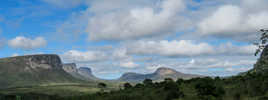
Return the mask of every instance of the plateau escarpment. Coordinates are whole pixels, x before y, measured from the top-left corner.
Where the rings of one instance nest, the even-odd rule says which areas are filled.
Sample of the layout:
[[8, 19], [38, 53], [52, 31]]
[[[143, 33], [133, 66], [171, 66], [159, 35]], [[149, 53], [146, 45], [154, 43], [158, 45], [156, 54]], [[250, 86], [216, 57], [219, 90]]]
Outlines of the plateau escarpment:
[[78, 81], [78, 80], [74, 78], [63, 70], [63, 65], [61, 60], [59, 56], [58, 55], [50, 54], [42, 54], [38, 55], [31, 55], [14, 57], [4, 58], [0, 59], [0, 88], [4, 88], [22, 86], [28, 86], [46, 83], [55, 83], [70, 82], [74, 82]]

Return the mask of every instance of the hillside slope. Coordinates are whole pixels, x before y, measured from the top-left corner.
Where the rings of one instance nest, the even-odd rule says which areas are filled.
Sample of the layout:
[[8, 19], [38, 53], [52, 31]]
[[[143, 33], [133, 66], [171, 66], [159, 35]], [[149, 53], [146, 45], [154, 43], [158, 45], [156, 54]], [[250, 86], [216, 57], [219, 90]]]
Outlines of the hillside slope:
[[0, 88], [4, 88], [22, 86], [30, 86], [45, 83], [56, 83], [73, 82], [77, 82], [78, 80], [74, 78], [63, 70], [62, 67], [62, 63], [60, 58], [58, 55], [48, 54], [44, 54], [42, 55], [33, 55], [23, 56], [4, 58], [0, 59]]

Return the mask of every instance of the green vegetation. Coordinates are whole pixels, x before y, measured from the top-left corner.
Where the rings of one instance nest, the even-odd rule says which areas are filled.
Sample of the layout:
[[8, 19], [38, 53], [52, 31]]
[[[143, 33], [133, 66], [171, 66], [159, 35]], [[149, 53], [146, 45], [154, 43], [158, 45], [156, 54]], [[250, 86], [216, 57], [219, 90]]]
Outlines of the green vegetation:
[[[108, 92], [104, 91], [100, 91], [96, 93], [91, 92], [87, 90], [89, 94], [84, 94], [80, 93], [64, 95], [54, 94], [39, 94], [38, 92], [32, 93], [25, 93], [1, 96], [0, 100], [267, 100], [268, 96], [268, 74], [251, 73], [247, 73], [247, 75], [243, 76], [236, 76], [228, 78], [223, 79], [218, 77], [214, 78], [207, 77], [203, 78], [197, 78], [186, 80], [179, 79], [175, 81], [171, 79], [166, 79], [161, 82], [153, 82], [147, 78], [144, 82], [134, 85], [129, 84], [131, 83], [124, 83], [124, 89], [108, 91]], [[67, 92], [72, 90], [64, 87], [56, 87], [59, 88], [66, 89]], [[109, 88], [107, 87], [103, 87], [103, 83], [97, 84], [103, 88]], [[83, 90], [81, 86], [80, 89]]]

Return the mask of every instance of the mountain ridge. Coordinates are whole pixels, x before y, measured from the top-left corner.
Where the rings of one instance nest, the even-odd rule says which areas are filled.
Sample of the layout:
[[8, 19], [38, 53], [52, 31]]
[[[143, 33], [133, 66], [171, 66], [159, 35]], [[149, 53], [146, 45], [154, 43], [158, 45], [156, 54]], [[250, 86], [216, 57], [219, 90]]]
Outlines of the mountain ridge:
[[55, 54], [40, 54], [36, 55], [33, 55], [21, 56], [2, 58], [0, 60], [0, 88], [6, 88], [20, 86], [27, 86], [49, 83], [53, 83], [78, 82], [80, 81], [75, 78], [74, 78], [63, 70], [62, 66], [63, 68], [62, 62], [59, 56]]
[[171, 78], [175, 80], [179, 78], [186, 79], [194, 78], [199, 77], [203, 77], [205, 76], [190, 74], [186, 74], [182, 73], [170, 68], [165, 67], [162, 67], [158, 68], [155, 72], [147, 74], [134, 73], [132, 72], [125, 73], [118, 79], [119, 81], [134, 82], [141, 82], [146, 79], [152, 79], [154, 81], [160, 81], [165, 79], [166, 78]]
[[66, 63], [64, 64], [63, 65], [63, 69], [68, 73], [74, 77], [82, 80], [89, 81], [91, 81], [102, 80], [93, 75], [91, 69], [87, 67], [82, 67], [78, 68], [75, 63]]

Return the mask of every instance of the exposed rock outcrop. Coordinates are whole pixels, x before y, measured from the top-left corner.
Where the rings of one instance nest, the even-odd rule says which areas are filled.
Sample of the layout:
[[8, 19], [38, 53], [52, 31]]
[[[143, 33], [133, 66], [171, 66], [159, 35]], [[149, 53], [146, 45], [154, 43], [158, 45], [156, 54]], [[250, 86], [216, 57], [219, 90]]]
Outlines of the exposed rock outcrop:
[[77, 68], [76, 64], [74, 63], [66, 63], [68, 64], [63, 64], [63, 69], [68, 73], [74, 77], [82, 80], [90, 81], [95, 80], [99, 80], [99, 79], [95, 77], [92, 73], [91, 69], [87, 67], [83, 67]]
[[78, 69], [78, 73], [83, 76], [87, 78], [87, 79], [94, 80], [100, 80], [98, 78], [93, 75], [91, 69], [87, 67], [81, 67]]
[[5, 58], [0, 59], [0, 88], [3, 87], [8, 87], [30, 85], [35, 85], [45, 83], [49, 83], [76, 82], [77, 80], [63, 70], [62, 66], [63, 68], [62, 62], [59, 56], [58, 55], [50, 54], [42, 54], [38, 55], [33, 55], [21, 56]]

